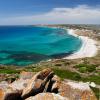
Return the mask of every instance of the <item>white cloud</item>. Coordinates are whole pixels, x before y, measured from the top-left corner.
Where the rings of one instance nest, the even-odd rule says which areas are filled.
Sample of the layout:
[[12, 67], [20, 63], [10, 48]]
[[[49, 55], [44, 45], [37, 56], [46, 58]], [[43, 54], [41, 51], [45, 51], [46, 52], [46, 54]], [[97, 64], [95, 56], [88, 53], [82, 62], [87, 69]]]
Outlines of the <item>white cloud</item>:
[[57, 23], [61, 24], [59, 23], [70, 24], [100, 24], [100, 9], [99, 5], [97, 8], [86, 6], [88, 5], [79, 5], [79, 6], [72, 8], [55, 8], [50, 11], [49, 12], [38, 15], [28, 16], [14, 17], [10, 18], [0, 19], [0, 24], [55, 24]]

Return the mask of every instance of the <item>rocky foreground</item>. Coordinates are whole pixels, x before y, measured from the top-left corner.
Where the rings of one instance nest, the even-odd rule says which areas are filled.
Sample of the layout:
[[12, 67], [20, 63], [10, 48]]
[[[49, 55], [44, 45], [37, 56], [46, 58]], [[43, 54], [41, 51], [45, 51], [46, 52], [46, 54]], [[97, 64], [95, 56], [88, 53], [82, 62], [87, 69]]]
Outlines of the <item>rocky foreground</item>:
[[20, 78], [11, 83], [5, 82], [7, 81], [2, 81], [0, 84], [0, 100], [97, 100], [93, 92], [88, 85], [88, 84], [80, 82], [68, 81], [70, 80], [63, 81], [56, 75], [54, 73], [51, 69], [47, 68], [35, 74], [32, 72], [26, 72], [24, 71], [20, 73]]

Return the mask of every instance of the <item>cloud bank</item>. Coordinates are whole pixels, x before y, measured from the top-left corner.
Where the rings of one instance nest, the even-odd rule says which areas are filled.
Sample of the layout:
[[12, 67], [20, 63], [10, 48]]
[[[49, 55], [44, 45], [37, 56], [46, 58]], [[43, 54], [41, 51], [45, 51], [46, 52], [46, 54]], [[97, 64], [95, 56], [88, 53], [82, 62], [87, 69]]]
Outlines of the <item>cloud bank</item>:
[[26, 24], [24, 25], [33, 24], [100, 24], [100, 6], [96, 7], [92, 7], [85, 5], [79, 5], [79, 6], [71, 8], [54, 8], [50, 11], [45, 13], [40, 14], [31, 16], [20, 16], [14, 17], [4, 18], [0, 18], [0, 24], [3, 25], [21, 25]]

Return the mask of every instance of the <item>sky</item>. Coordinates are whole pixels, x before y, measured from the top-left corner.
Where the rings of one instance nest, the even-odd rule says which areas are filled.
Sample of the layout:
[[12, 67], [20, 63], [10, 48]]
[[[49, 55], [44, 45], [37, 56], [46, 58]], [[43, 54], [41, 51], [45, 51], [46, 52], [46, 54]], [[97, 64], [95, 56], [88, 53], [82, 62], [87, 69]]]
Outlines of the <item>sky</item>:
[[24, 25], [41, 24], [100, 24], [100, 0], [0, 0], [0, 25]]

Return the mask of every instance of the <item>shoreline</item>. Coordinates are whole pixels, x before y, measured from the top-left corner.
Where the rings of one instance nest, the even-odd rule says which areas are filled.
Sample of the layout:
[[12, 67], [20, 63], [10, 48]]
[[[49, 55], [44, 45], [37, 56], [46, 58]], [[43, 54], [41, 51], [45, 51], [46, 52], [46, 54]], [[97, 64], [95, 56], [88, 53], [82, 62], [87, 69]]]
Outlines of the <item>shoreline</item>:
[[75, 59], [89, 57], [94, 57], [97, 53], [98, 50], [96, 44], [98, 42], [92, 39], [89, 38], [91, 37], [81, 36], [77, 35], [75, 31], [77, 30], [71, 29], [67, 29], [63, 28], [68, 31], [68, 35], [69, 34], [76, 37], [80, 38], [82, 41], [82, 45], [80, 49], [74, 53], [69, 55], [69, 56], [64, 57], [63, 59]]
[[[47, 26], [45, 27], [54, 28], [60, 28], [65, 30], [68, 31], [68, 34], [78, 38], [81, 39], [82, 43], [82, 45], [79, 50], [78, 50], [72, 54], [66, 55], [65, 55], [61, 58], [57, 58], [60, 59], [70, 59], [68, 60], [72, 59], [76, 59], [88, 57], [92, 57], [96, 56], [98, 52], [96, 52], [100, 49], [96, 46], [97, 42], [98, 41], [94, 41], [96, 40], [89, 38], [91, 37], [84, 36], [80, 36], [80, 34], [77, 34], [77, 30], [81, 32], [81, 30], [68, 28], [69, 29], [62, 27], [58, 26], [60, 27], [51, 27]], [[50, 61], [54, 59], [52, 57], [51, 59], [46, 60], [42, 60], [39, 62], [44, 61]], [[43, 25], [42, 27], [44, 27]], [[30, 63], [29, 65], [31, 65]], [[84, 31], [85, 33], [85, 30]]]

